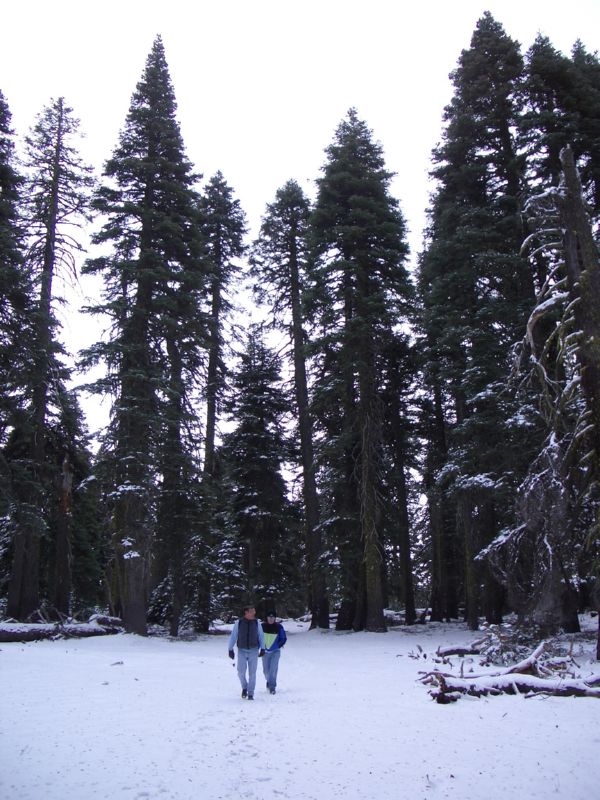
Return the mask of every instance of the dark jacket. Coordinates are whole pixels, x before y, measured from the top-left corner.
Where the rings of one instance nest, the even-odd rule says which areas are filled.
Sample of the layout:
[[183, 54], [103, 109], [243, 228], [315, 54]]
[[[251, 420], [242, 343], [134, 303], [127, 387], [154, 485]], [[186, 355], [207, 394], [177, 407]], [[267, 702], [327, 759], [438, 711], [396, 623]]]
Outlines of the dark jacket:
[[248, 620], [243, 617], [238, 620], [235, 623], [228, 642], [228, 649], [231, 651], [235, 645], [242, 649], [265, 649], [264, 635], [260, 623], [260, 619]]

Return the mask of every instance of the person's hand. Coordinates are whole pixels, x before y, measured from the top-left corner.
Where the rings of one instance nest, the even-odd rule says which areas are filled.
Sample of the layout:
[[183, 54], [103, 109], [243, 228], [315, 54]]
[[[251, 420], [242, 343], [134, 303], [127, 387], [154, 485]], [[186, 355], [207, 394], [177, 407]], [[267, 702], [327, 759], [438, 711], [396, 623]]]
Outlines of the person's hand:
[[265, 652], [264, 649], [260, 649], [259, 652], [259, 657], [263, 657]]
[[234, 652], [233, 650], [229, 650], [228, 654], [230, 659], [234, 660]]

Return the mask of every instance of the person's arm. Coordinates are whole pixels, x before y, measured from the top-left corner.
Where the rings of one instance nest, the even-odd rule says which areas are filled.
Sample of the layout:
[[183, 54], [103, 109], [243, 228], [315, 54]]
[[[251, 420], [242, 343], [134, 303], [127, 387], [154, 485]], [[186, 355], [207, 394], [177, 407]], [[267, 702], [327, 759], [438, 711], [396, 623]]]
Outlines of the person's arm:
[[259, 648], [261, 650], [266, 650], [265, 643], [264, 632], [262, 626], [261, 620], [258, 620], [257, 628]]
[[239, 624], [239, 620], [236, 620], [229, 638], [228, 645], [228, 649], [229, 651], [233, 650], [235, 645], [237, 641]]
[[284, 628], [282, 624], [280, 624], [280, 628], [278, 636], [279, 640], [279, 648], [283, 647], [287, 640], [287, 636]]

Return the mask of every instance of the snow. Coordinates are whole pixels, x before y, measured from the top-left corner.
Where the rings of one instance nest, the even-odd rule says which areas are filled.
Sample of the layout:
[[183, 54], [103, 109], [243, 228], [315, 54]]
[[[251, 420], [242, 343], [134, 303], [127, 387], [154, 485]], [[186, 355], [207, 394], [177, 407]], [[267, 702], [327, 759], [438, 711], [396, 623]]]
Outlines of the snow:
[[563, 302], [569, 298], [569, 292], [557, 292], [546, 300], [538, 304], [533, 310], [532, 315], [539, 316], [555, 306]]
[[[0, 729], [0, 796], [5, 800], [205, 799], [290, 800], [436, 800], [441, 798], [503, 800], [508, 798], [594, 800], [600, 779], [600, 706], [596, 699], [510, 696], [477, 699], [466, 697], [451, 705], [436, 705], [418, 679], [420, 670], [429, 670], [437, 646], [467, 645], [480, 636], [459, 623], [393, 628], [386, 634], [308, 631], [306, 622], [285, 621], [289, 639], [281, 658], [277, 696], [268, 696], [260, 673], [255, 702], [242, 701], [236, 672], [227, 656], [227, 638], [216, 634], [187, 641], [119, 634], [85, 639], [6, 644], [0, 647], [0, 670], [4, 691]], [[599, 672], [591, 637], [574, 645], [578, 663], [587, 672]]]
[[496, 482], [487, 474], [479, 474], [477, 475], [460, 477], [456, 482], [457, 488], [462, 489], [486, 489], [484, 490], [492, 489], [496, 486]]

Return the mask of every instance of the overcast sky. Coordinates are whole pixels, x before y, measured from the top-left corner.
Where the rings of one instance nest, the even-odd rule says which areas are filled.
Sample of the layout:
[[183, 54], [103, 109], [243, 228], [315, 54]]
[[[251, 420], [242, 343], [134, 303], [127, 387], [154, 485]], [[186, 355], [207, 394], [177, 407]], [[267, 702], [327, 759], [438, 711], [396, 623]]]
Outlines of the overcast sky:
[[223, 0], [3, 0], [0, 16], [0, 86], [12, 111], [14, 131], [25, 134], [49, 99], [63, 95], [75, 112], [87, 137], [81, 151], [98, 172], [114, 147], [155, 35], [161, 33], [178, 103], [178, 115], [188, 155], [206, 181], [220, 169], [246, 211], [252, 234], [256, 233], [266, 204], [287, 180], [294, 177], [311, 197], [324, 159], [323, 149], [330, 143], [337, 125], [353, 105], [384, 147], [387, 168], [396, 173], [392, 187], [408, 223], [413, 256], [419, 249], [430, 187], [427, 178], [431, 150], [440, 138], [442, 110], [453, 94], [448, 75], [469, 43], [478, 18], [488, 9], [526, 52], [539, 31], [549, 37], [554, 46], [568, 54], [578, 37], [591, 52], [600, 48], [600, 0], [571, 0], [567, 3], [532, 0], [415, 0]]
[[578, 36], [592, 52], [600, 47], [600, 0], [573, 0], [567, 3], [503, 0], [499, 2], [472, 0], [405, 2], [398, 0], [163, 0], [73, 0], [3, 0], [0, 48], [0, 86], [8, 101], [17, 133], [25, 132], [51, 97], [64, 96], [80, 119], [87, 138], [84, 155], [99, 170], [112, 151], [156, 33], [162, 34], [178, 104], [178, 115], [189, 157], [206, 180], [220, 168], [240, 200], [254, 231], [276, 190], [293, 177], [311, 194], [335, 127], [353, 105], [383, 145], [388, 168], [398, 174], [392, 186], [409, 224], [413, 250], [419, 249], [428, 189], [427, 175], [430, 154], [440, 135], [442, 110], [452, 95], [448, 77], [482, 13], [488, 9], [525, 51], [540, 31], [567, 54]]

